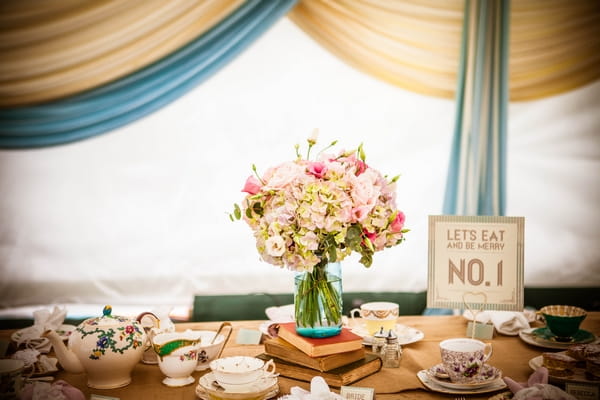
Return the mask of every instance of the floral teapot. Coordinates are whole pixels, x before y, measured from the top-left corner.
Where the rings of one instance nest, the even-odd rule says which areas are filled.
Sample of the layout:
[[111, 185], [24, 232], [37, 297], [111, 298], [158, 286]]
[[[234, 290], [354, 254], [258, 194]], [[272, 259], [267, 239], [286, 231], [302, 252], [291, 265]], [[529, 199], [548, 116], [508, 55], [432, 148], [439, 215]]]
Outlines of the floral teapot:
[[131, 381], [131, 374], [135, 366], [141, 359], [147, 344], [147, 336], [138, 320], [125, 317], [111, 315], [112, 306], [104, 306], [103, 316], [88, 319], [82, 322], [70, 335], [67, 347], [63, 342], [62, 338], [53, 330], [46, 331], [43, 335], [49, 339], [60, 363], [67, 372], [74, 373], [86, 372], [87, 376], [87, 385], [92, 388], [103, 389], [117, 388], [128, 385]]

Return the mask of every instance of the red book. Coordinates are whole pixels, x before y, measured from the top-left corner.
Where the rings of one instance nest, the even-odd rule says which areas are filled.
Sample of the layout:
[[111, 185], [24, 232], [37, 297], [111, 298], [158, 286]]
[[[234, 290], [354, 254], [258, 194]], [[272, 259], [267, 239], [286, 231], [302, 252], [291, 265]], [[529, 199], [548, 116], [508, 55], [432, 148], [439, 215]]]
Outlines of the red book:
[[279, 324], [278, 336], [294, 346], [306, 354], [312, 357], [317, 357], [361, 349], [363, 344], [363, 338], [353, 333], [347, 328], [343, 328], [340, 334], [335, 336], [324, 338], [312, 338], [299, 335], [296, 331], [296, 326], [294, 322]]

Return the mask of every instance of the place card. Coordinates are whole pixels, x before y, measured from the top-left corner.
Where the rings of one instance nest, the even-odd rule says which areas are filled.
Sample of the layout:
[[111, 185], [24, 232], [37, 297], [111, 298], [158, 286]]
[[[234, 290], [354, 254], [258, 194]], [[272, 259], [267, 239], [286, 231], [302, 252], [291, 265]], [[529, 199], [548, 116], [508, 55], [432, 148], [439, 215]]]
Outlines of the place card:
[[340, 391], [340, 395], [346, 400], [374, 400], [374, 388], [361, 387], [341, 386]]
[[579, 400], [596, 400], [600, 398], [600, 386], [588, 384], [576, 382], [565, 382], [565, 391]]
[[494, 325], [490, 323], [484, 323], [469, 321], [466, 332], [467, 337], [479, 339], [484, 340], [489, 340], [493, 338], [494, 330]]
[[429, 217], [428, 278], [427, 308], [439, 308], [517, 311], [522, 311], [524, 303], [523, 293], [524, 273], [524, 217], [478, 216], [459, 216], [441, 215]]
[[261, 339], [263, 334], [258, 330], [256, 330], [241, 328], [238, 332], [236, 339], [236, 344], [246, 344], [251, 345], [260, 344]]

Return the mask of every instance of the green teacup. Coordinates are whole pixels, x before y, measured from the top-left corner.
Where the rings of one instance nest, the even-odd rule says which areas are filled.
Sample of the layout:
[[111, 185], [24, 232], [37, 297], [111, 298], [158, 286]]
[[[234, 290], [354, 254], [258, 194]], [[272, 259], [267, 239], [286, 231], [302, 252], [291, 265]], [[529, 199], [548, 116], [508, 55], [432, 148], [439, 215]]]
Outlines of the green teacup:
[[583, 309], [578, 307], [565, 305], [550, 305], [542, 308], [539, 312], [544, 316], [548, 329], [556, 336], [558, 340], [572, 338], [579, 330], [580, 323], [587, 317], [587, 312]]

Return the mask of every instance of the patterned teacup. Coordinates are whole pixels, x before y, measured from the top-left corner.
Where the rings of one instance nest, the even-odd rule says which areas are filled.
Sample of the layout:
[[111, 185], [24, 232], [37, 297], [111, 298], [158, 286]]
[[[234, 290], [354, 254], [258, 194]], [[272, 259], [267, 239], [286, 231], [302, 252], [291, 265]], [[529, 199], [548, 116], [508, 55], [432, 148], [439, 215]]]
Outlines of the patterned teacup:
[[464, 338], [454, 338], [445, 340], [440, 343], [440, 347], [442, 362], [447, 373], [451, 381], [455, 383], [470, 383], [478, 381], [483, 366], [490, 357], [492, 353], [492, 346], [476, 339]]
[[397, 319], [399, 315], [399, 308], [398, 304], [389, 302], [370, 302], [361, 304], [360, 309], [356, 308], [350, 311], [350, 315], [353, 321], [357, 312], [363, 320], [369, 335], [373, 335], [383, 328], [383, 332], [395, 331]]

